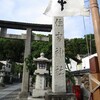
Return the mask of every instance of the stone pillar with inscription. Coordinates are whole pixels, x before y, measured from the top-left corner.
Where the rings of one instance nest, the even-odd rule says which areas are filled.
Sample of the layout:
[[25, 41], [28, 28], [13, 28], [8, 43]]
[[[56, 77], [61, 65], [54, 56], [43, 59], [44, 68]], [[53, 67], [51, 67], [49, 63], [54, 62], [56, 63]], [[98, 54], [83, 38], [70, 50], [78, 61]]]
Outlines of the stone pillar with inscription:
[[63, 21], [64, 23], [63, 19], [64, 21], [63, 17], [53, 17], [52, 33], [52, 92], [66, 92], [66, 87], [65, 72], [65, 57], [64, 42], [64, 25]]
[[46, 93], [45, 94], [45, 100], [76, 100], [75, 94], [73, 93], [66, 93], [66, 84], [65, 69], [65, 56], [64, 41], [64, 25], [63, 21], [64, 23], [63, 19], [64, 21], [63, 17], [53, 17], [52, 32], [52, 91], [53, 92], [49, 91]]

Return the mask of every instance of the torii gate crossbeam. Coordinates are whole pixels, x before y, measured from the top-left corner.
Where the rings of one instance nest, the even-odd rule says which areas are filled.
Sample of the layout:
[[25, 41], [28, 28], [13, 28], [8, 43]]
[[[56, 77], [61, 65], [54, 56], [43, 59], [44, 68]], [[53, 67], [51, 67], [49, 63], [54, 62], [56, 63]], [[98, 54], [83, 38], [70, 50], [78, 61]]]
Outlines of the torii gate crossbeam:
[[0, 20], [0, 27], [4, 28], [17, 29], [23, 30], [27, 30], [27, 28], [31, 28], [32, 31], [37, 31], [50, 32], [52, 28], [52, 25], [44, 24], [38, 24], [28, 23], [20, 22], [8, 21]]

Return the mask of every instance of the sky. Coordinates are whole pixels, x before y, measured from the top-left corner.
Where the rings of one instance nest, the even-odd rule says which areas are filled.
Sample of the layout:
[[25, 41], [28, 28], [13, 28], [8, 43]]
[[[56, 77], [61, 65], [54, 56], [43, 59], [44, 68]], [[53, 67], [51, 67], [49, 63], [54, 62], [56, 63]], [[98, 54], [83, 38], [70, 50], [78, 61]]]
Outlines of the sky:
[[[49, 0], [28, 0], [30, 1], [26, 0], [0, 0], [0, 20], [14, 21], [23, 22], [33, 23], [42, 24], [52, 24], [52, 18], [43, 14], [49, 2]], [[93, 29], [92, 20], [91, 16], [87, 17], [79, 16], [76, 17], [75, 16], [71, 17], [64, 17], [64, 34], [65, 38], [70, 38], [68, 39], [75, 38], [79, 38], [84, 37], [84, 35], [91, 33], [93, 33]], [[21, 33], [25, 33], [25, 31], [20, 31], [8, 30], [8, 33], [18, 34]], [[46, 33], [48, 32], [34, 32], [36, 33], [47, 34], [51, 34], [50, 32]], [[85, 4], [88, 8], [89, 6], [89, 0], [84, 0], [87, 1]], [[98, 0], [99, 8], [100, 6], [100, 0]]]

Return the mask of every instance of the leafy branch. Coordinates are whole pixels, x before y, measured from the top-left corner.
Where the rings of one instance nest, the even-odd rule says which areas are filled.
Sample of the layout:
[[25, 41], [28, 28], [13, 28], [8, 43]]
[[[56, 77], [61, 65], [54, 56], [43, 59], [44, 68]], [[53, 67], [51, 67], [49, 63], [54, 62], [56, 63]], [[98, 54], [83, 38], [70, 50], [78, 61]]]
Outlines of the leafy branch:
[[28, 71], [29, 69], [29, 72], [32, 76], [34, 72], [36, 68], [36, 67], [34, 63], [32, 55], [28, 55], [27, 59], [26, 57], [25, 60], [26, 66]]

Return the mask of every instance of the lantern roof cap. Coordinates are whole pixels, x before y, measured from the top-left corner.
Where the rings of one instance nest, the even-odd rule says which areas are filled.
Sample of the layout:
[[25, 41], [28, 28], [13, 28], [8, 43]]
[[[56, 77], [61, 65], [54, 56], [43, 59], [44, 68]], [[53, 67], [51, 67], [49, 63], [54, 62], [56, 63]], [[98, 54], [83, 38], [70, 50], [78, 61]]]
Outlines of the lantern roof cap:
[[44, 53], [42, 53], [44, 52], [40, 53], [40, 58], [39, 56], [36, 60], [35, 58], [34, 61], [39, 62], [50, 62], [52, 61], [44, 57]]

